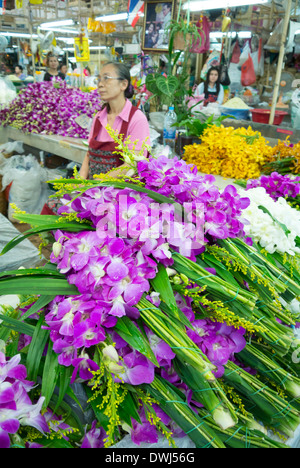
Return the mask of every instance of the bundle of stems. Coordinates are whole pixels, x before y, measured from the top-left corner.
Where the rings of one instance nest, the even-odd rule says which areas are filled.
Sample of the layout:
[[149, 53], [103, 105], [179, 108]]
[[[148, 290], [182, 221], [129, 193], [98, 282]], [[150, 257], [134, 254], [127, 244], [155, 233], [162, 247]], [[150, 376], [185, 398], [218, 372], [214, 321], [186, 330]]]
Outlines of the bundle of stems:
[[282, 433], [289, 437], [293, 435], [300, 422], [300, 417], [299, 410], [293, 404], [283, 397], [279, 395], [277, 391], [273, 389], [266, 383], [261, 382], [257, 376], [254, 376], [229, 360], [225, 367], [224, 380], [227, 384], [233, 387], [239, 394], [243, 401], [245, 407], [257, 420], [262, 422], [265, 426]]

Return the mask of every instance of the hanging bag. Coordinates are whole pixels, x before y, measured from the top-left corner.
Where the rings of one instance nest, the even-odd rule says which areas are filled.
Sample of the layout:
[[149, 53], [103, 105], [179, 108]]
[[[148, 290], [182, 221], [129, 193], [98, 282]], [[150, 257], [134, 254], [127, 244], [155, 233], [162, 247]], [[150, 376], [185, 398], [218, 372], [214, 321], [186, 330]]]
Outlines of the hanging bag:
[[241, 52], [240, 47], [237, 39], [233, 48], [231, 59], [231, 63], [235, 63], [235, 64], [239, 63]]
[[209, 23], [206, 17], [204, 15], [196, 24], [200, 38], [197, 38], [193, 43], [191, 47], [190, 52], [195, 53], [204, 53], [209, 51], [210, 47], [210, 41], [209, 37], [210, 29]]
[[242, 86], [249, 86], [255, 83], [256, 79], [256, 76], [253, 61], [250, 54], [249, 54], [247, 59], [243, 64], [241, 68], [241, 82]]

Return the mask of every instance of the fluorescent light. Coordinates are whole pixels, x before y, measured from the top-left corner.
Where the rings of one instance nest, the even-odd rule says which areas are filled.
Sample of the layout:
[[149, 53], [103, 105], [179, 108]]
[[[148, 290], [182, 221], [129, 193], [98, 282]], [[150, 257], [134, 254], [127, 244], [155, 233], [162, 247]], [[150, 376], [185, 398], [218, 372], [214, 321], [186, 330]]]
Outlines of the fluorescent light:
[[[228, 31], [228, 37], [232, 37], [232, 38], [236, 37], [237, 34], [239, 38], [251, 38], [252, 34], [251, 31], [238, 31], [237, 33], [235, 32], [229, 32]], [[210, 32], [209, 36], [211, 40], [212, 39], [216, 39], [221, 38], [225, 35], [227, 34], [226, 32]]]
[[[57, 40], [63, 41], [67, 44], [74, 44], [74, 38], [70, 37], [56, 37]], [[90, 39], [88, 39], [88, 42], [90, 43], [93, 41]]]
[[69, 20], [65, 20], [50, 22], [43, 23], [39, 26], [44, 27], [49, 27], [64, 26], [72, 26], [74, 25], [74, 21], [71, 19], [67, 19]]
[[32, 35], [28, 33], [14, 32], [0, 32], [0, 35], [3, 36], [17, 37], [24, 38], [30, 38], [30, 37], [34, 38], [38, 38], [38, 35], [36, 34], [32, 34]]
[[105, 22], [112, 21], [124, 20], [128, 18], [128, 13], [124, 13], [126, 12], [122, 13], [114, 14], [110, 15], [100, 16], [95, 18], [96, 21], [101, 21]]
[[63, 33], [76, 34], [76, 35], [79, 34], [77, 30], [73, 29], [67, 29], [57, 28], [45, 27], [41, 27], [38, 29], [43, 30], [57, 32]]
[[201, 1], [188, 2], [184, 4], [183, 9], [188, 9], [191, 11], [199, 11], [217, 9], [221, 9], [219, 8], [225, 9], [229, 7], [235, 7], [249, 5], [253, 5], [266, 3], [269, 1], [267, 0], [221, 0], [213, 2], [213, 3], [209, 0], [205, 0]]
[[[106, 49], [106, 46], [91, 46], [90, 45], [89, 50], [102, 50]], [[74, 47], [67, 47], [62, 49], [65, 51], [74, 51]]]

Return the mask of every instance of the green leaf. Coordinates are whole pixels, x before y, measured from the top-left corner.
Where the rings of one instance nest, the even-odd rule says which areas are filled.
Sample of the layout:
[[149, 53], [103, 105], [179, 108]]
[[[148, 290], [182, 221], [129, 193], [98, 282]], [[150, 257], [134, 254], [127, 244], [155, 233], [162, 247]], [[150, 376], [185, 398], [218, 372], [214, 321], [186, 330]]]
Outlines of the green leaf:
[[13, 294], [28, 294], [29, 290], [31, 294], [48, 296], [53, 295], [78, 295], [79, 293], [78, 289], [73, 285], [69, 284], [67, 280], [53, 277], [43, 278], [35, 278], [34, 276], [28, 277], [18, 277], [8, 278], [0, 280], [0, 295]]
[[274, 222], [280, 226], [286, 235], [287, 237], [289, 233], [290, 234], [291, 231], [287, 228], [285, 224], [281, 223], [275, 218], [272, 215], [267, 208], [261, 205], [259, 205], [258, 208], [262, 210], [265, 213], [269, 215]]
[[[27, 231], [23, 233], [18, 235], [6, 244], [6, 246], [1, 250], [0, 256], [2, 256], [27, 238], [33, 235], [39, 234], [43, 232], [55, 231], [61, 229], [70, 232], [80, 232], [86, 230], [96, 230], [91, 225], [82, 223], [64, 221], [59, 223], [54, 221], [46, 223], [41, 220], [41, 223], [36, 227], [32, 228]], [[15, 215], [15, 219], [19, 219], [20, 215], [19, 216]], [[40, 216], [39, 214], [35, 216]]]
[[102, 397], [101, 395], [95, 398], [93, 398], [94, 396], [92, 391], [91, 388], [86, 386], [85, 389], [89, 400], [89, 404], [90, 404], [94, 412], [95, 416], [102, 427], [107, 431], [109, 423], [109, 418], [104, 413], [104, 409], [99, 409], [100, 406], [102, 402]]
[[49, 340], [48, 346], [47, 353], [43, 370], [42, 380], [41, 395], [45, 397], [45, 400], [43, 404], [43, 408], [46, 409], [49, 403], [55, 388], [56, 384], [59, 374], [59, 367], [58, 358], [57, 354], [53, 350], [53, 343]]
[[170, 97], [172, 97], [174, 93], [178, 86], [178, 79], [174, 76], [172, 75], [165, 77], [161, 75], [157, 78], [156, 82], [158, 89], [163, 93]]
[[0, 314], [1, 326], [3, 326], [15, 331], [19, 333], [22, 333], [31, 336], [33, 336], [35, 329], [35, 327], [29, 324], [20, 321], [20, 320], [13, 318], [12, 317]]
[[48, 295], [46, 296], [44, 295], [39, 297], [35, 303], [28, 309], [26, 313], [23, 314], [21, 318], [23, 320], [22, 321], [34, 314], [47, 305], [56, 297], [56, 294], [52, 295]]
[[49, 337], [49, 331], [41, 328], [44, 323], [44, 317], [40, 317], [35, 328], [33, 335], [32, 340], [29, 347], [26, 363], [28, 379], [31, 380], [36, 381], [37, 377], [42, 356]]
[[128, 317], [124, 316], [119, 318], [117, 323], [114, 328], [121, 337], [131, 346], [145, 356], [155, 365], [159, 367], [157, 360], [151, 348], [148, 340], [132, 321]]
[[70, 365], [69, 367], [63, 366], [59, 366], [59, 379], [57, 383], [59, 387], [59, 393], [55, 408], [54, 408], [53, 412], [56, 413], [56, 411], [59, 407], [63, 400], [63, 399], [67, 393], [67, 391], [69, 387], [73, 369]]
[[[174, 292], [171, 285], [166, 269], [162, 264], [158, 264], [158, 271], [155, 277], [150, 282], [154, 290], [160, 294], [160, 300], [168, 307], [168, 311], [164, 310], [164, 312], [168, 312], [168, 315], [179, 321], [180, 324], [185, 325], [191, 328], [191, 324], [190, 322], [183, 313], [178, 307], [174, 296]], [[163, 309], [163, 304], [161, 304], [161, 308]]]
[[138, 404], [136, 400], [130, 392], [128, 392], [119, 407], [119, 413], [120, 419], [126, 423], [132, 428], [132, 424], [131, 417], [139, 423], [141, 423], [140, 417], [138, 411]]

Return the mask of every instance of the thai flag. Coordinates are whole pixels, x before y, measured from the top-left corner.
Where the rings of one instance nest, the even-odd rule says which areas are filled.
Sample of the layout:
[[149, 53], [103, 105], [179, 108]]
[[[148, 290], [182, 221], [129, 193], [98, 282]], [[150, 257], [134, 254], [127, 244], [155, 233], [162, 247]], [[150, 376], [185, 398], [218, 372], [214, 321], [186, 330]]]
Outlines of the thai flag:
[[128, 13], [128, 18], [127, 20], [129, 24], [133, 27], [135, 26], [138, 20], [140, 15], [144, 10], [144, 1], [140, 0], [128, 0], [128, 5], [127, 9]]
[[0, 15], [3, 15], [5, 13], [6, 1], [7, 0], [0, 0]]

